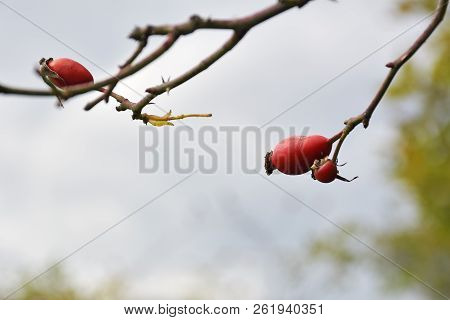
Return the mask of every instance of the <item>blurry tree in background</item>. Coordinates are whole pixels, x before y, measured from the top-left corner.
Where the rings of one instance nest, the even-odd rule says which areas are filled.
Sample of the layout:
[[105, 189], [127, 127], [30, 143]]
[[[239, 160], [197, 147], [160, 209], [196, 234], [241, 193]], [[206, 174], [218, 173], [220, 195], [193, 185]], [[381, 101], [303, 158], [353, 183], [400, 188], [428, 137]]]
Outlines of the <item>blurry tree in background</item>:
[[[446, 19], [424, 48], [426, 60], [414, 59], [406, 65], [389, 91], [390, 98], [397, 103], [404, 102], [410, 110], [417, 104], [418, 109], [410, 116], [406, 116], [401, 121], [397, 140], [390, 149], [393, 178], [401, 182], [414, 201], [417, 209], [417, 217], [414, 222], [403, 227], [398, 225], [394, 230], [380, 232], [366, 231], [367, 235], [374, 238], [375, 247], [388, 257], [446, 296], [450, 296], [450, 121], [450, 21]], [[424, 296], [431, 298], [442, 298], [444, 297], [423, 286], [409, 274], [384, 261], [377, 256], [367, 255], [367, 250], [357, 251], [349, 245], [352, 240], [340, 233], [318, 240], [312, 248], [312, 255], [319, 254], [332, 259], [341, 274], [346, 268], [373, 257], [383, 263], [369, 263], [375, 265], [389, 289], [423, 289]], [[424, 13], [435, 11], [436, 0], [402, 0], [399, 5], [399, 14]], [[355, 228], [354, 224], [347, 229]]]
[[[379, 241], [388, 255], [405, 268], [422, 278], [430, 285], [450, 297], [450, 130], [450, 23], [447, 19], [427, 46], [431, 49], [428, 58], [431, 63], [423, 65], [416, 60], [407, 65], [396, 84], [390, 92], [392, 99], [407, 99], [414, 98], [420, 105], [419, 112], [401, 124], [399, 137], [393, 152], [394, 168], [394, 176], [406, 185], [407, 189], [416, 201], [418, 212], [417, 224], [413, 227], [380, 236]], [[400, 12], [405, 14], [419, 10], [429, 12], [433, 10], [436, 1], [432, 0], [423, 1], [405, 0], [400, 4]], [[405, 286], [417, 282], [407, 274], [400, 275], [394, 269], [395, 273], [391, 278], [399, 285]], [[432, 291], [425, 291], [434, 297]]]
[[[121, 293], [123, 290], [123, 284], [118, 278], [110, 277], [105, 282], [99, 285], [97, 283], [92, 290], [87, 290], [85, 286], [79, 287], [71, 280], [70, 275], [66, 274], [62, 268], [54, 268], [45, 276], [27, 285], [10, 298], [21, 300], [74, 300], [97, 299], [119, 299], [123, 298]], [[24, 281], [29, 280], [30, 276], [23, 276]], [[8, 294], [8, 291], [1, 292], [2, 296]]]

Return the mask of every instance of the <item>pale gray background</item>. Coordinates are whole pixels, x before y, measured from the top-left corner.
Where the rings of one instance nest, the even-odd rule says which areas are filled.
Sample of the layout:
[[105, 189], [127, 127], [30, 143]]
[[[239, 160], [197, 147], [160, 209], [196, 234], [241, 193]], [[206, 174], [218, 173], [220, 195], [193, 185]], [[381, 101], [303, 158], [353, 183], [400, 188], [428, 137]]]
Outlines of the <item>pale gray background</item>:
[[[333, 226], [257, 175], [247, 175], [236, 169], [231, 176], [222, 172], [212, 175], [196, 174], [127, 221], [65, 262], [62, 266], [76, 284], [89, 291], [111, 276], [118, 276], [127, 284], [123, 297], [134, 298], [352, 298], [392, 298], [421, 297], [415, 292], [385, 292], [381, 287], [382, 274], [364, 263], [352, 273], [335, 279], [331, 261], [313, 262], [305, 255], [312, 240], [319, 235], [334, 230]], [[1, 96], [0, 139], [0, 259], [1, 287], [11, 291], [22, 281], [21, 272], [38, 273], [185, 176], [175, 174], [140, 174], [138, 170], [138, 122], [130, 120], [129, 114], [116, 112], [113, 104], [99, 106], [89, 113], [81, 109], [95, 93], [69, 100], [63, 111], [54, 109], [54, 99]], [[399, 18], [394, 15], [394, 1], [349, 0], [338, 2], [314, 1], [302, 10], [292, 10], [257, 27], [231, 52], [209, 69], [184, 85], [157, 99], [158, 105], [175, 113], [213, 112], [212, 119], [188, 119], [183, 121], [197, 131], [204, 125], [260, 125], [416, 22], [421, 17]], [[182, 22], [194, 13], [216, 17], [236, 17], [264, 7], [275, 1], [3, 1], [111, 74], [134, 48], [134, 43], [125, 37], [135, 25]], [[342, 161], [350, 162], [342, 171], [347, 176], [359, 175], [360, 179], [351, 184], [322, 185], [306, 177], [274, 176], [270, 179], [339, 224], [358, 223], [371, 228], [389, 228], [414, 218], [414, 209], [401, 187], [389, 179], [389, 151], [399, 118], [398, 105], [384, 101], [373, 118], [370, 130], [357, 129], [347, 142], [341, 154]], [[384, 64], [401, 52], [423, 28], [422, 24], [388, 46], [271, 124], [282, 127], [310, 128], [310, 132], [331, 135], [338, 131], [345, 119], [364, 110], [387, 71]], [[45, 87], [32, 71], [40, 57], [70, 57], [81, 62], [98, 78], [108, 76], [105, 72], [23, 19], [0, 3], [1, 40], [0, 82], [24, 86]], [[218, 31], [200, 31], [183, 39], [167, 54], [150, 67], [123, 82], [139, 92], [160, 81], [160, 75], [175, 77], [206, 55], [226, 38], [227, 33]], [[116, 91], [136, 101], [139, 95], [120, 84]], [[221, 161], [227, 158], [224, 145], [218, 148]], [[151, 49], [160, 41], [151, 39]], [[238, 152], [232, 161], [240, 162]], [[355, 247], [366, 250], [355, 242]]]

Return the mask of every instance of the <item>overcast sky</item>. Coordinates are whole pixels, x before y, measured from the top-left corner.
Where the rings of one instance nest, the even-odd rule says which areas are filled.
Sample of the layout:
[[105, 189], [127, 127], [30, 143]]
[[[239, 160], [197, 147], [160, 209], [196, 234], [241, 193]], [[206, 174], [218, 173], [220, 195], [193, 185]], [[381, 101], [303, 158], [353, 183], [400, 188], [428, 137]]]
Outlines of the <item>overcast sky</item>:
[[[330, 282], [330, 265], [310, 261], [305, 255], [311, 239], [337, 228], [302, 203], [341, 225], [354, 223], [373, 228], [389, 227], [414, 216], [414, 209], [400, 186], [389, 179], [389, 148], [396, 131], [399, 105], [384, 101], [374, 116], [369, 130], [356, 129], [344, 146], [340, 161], [349, 163], [341, 171], [345, 177], [361, 176], [355, 183], [322, 185], [305, 176], [291, 177], [276, 174], [268, 178], [274, 185], [259, 175], [242, 172], [239, 132], [234, 137], [231, 155], [235, 167], [231, 175], [225, 172], [229, 141], [221, 133], [212, 148], [217, 152], [220, 168], [216, 174], [181, 174], [174, 172], [139, 173], [138, 155], [140, 122], [132, 121], [129, 114], [116, 112], [114, 103], [100, 105], [88, 113], [83, 110], [84, 104], [97, 95], [92, 93], [69, 100], [63, 110], [56, 110], [54, 99], [0, 96], [0, 268], [3, 291], [14, 290], [21, 281], [20, 272], [38, 273], [177, 183], [182, 182], [124, 222], [65, 261], [62, 266], [75, 283], [90, 290], [112, 275], [119, 275], [127, 284], [126, 297], [133, 298], [351, 298], [390, 298], [417, 297], [415, 293], [385, 292], [380, 287], [380, 275], [364, 265], [338, 283]], [[280, 15], [253, 29], [238, 46], [205, 72], [155, 101], [162, 110], [172, 109], [174, 113], [214, 113], [211, 119], [187, 119], [176, 126], [188, 125], [196, 138], [201, 127], [239, 126], [240, 132], [247, 126], [259, 127], [407, 29], [422, 17], [400, 18], [394, 15], [393, 1], [344, 0], [338, 3], [322, 0]], [[268, 6], [275, 1], [47, 1], [1, 0], [0, 5], [2, 56], [0, 63], [0, 83], [22, 86], [45, 88], [42, 82], [32, 71], [41, 57], [69, 57], [81, 62], [99, 79], [114, 73], [135, 46], [126, 34], [136, 25], [183, 22], [193, 13], [214, 17], [238, 17]], [[344, 120], [362, 111], [368, 104], [387, 71], [384, 65], [406, 48], [423, 28], [421, 24], [374, 54], [268, 125], [274, 127], [330, 136], [340, 130]], [[161, 75], [176, 77], [223, 42], [228, 33], [220, 31], [199, 31], [179, 41], [171, 51], [148, 68], [124, 81], [116, 91], [135, 101], [150, 85], [159, 83]], [[159, 142], [159, 152], [168, 152], [172, 164], [184, 161], [175, 157], [173, 144], [164, 147], [163, 141], [173, 138], [174, 127], [150, 132]], [[260, 162], [266, 150], [257, 151], [250, 145], [248, 157]], [[152, 37], [147, 52], [161, 41]], [[153, 105], [148, 110], [161, 115], [162, 111]], [[187, 143], [196, 151], [196, 139]], [[276, 185], [295, 196], [298, 202]], [[357, 236], [370, 243], [363, 233]], [[276, 139], [262, 144], [275, 145]]]

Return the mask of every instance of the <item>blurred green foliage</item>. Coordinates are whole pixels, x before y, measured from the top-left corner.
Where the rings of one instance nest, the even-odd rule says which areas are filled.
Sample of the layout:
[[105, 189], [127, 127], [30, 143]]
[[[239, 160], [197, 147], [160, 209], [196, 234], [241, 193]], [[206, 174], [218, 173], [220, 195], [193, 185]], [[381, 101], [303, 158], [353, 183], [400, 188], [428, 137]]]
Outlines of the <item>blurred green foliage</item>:
[[[388, 91], [390, 99], [397, 105], [403, 104], [409, 109], [400, 120], [398, 138], [389, 149], [389, 153], [392, 157], [392, 177], [402, 183], [416, 205], [417, 214], [407, 226], [398, 226], [393, 230], [381, 232], [368, 230], [360, 225], [357, 234], [365, 234], [374, 238], [375, 247], [391, 259], [446, 296], [450, 297], [450, 114], [450, 15], [448, 15], [437, 31], [414, 58], [404, 66], [394, 84]], [[367, 251], [357, 251], [351, 244], [352, 240], [343, 238], [340, 232], [318, 240], [312, 248], [311, 252], [313, 256], [324, 255], [332, 260], [338, 270], [348, 269], [353, 265], [370, 261], [389, 289], [413, 290], [421, 290], [425, 297], [441, 299], [445, 297], [422, 285], [413, 277]], [[437, 0], [400, 0], [398, 9], [400, 15], [418, 14], [422, 16], [436, 9]]]
[[[388, 255], [401, 265], [447, 296], [450, 296], [450, 112], [450, 24], [448, 15], [444, 22], [426, 45], [424, 62], [414, 58], [406, 67], [390, 92], [391, 98], [418, 102], [420, 107], [415, 115], [402, 122], [399, 137], [393, 150], [394, 177], [402, 181], [418, 205], [418, 223], [414, 226], [391, 233], [379, 235], [378, 240]], [[403, 0], [400, 5], [400, 13], [407, 14], [417, 11], [429, 12], [435, 8], [437, 1], [433, 0], [420, 1]], [[402, 286], [416, 285], [417, 281], [410, 276], [393, 270], [395, 273], [388, 273], [390, 283]], [[424, 293], [431, 298], [442, 298], [426, 288]]]
[[[11, 299], [24, 300], [81, 300], [104, 299], [120, 299], [121, 295], [120, 293], [123, 289], [122, 283], [118, 278], [114, 277], [109, 278], [106, 282], [90, 290], [78, 286], [71, 281], [69, 276], [60, 268], [56, 268], [51, 270], [40, 278], [27, 285], [11, 297]], [[30, 276], [24, 276], [24, 281], [30, 280]], [[7, 294], [6, 290], [2, 295], [3, 296]]]

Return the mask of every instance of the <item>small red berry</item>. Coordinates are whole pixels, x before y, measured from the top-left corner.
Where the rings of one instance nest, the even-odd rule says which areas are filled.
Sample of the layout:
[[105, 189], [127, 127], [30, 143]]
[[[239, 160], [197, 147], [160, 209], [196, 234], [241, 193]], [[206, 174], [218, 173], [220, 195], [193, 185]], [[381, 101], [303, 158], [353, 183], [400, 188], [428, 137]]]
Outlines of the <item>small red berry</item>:
[[309, 171], [315, 160], [321, 159], [326, 157], [330, 154], [332, 147], [332, 143], [328, 138], [318, 135], [313, 135], [311, 136], [293, 136], [285, 139], [278, 143], [272, 152], [267, 153], [265, 159], [265, 165], [266, 173], [269, 175], [276, 169], [285, 174], [290, 175], [299, 175]]
[[312, 175], [313, 179], [317, 180], [323, 183], [330, 183], [336, 179], [347, 182], [350, 182], [354, 180], [359, 177], [354, 177], [353, 179], [349, 180], [343, 177], [338, 174], [339, 172], [337, 168], [337, 164], [328, 158], [325, 158], [320, 160], [316, 160], [312, 168]]
[[92, 83], [94, 80], [92, 75], [84, 66], [77, 62], [73, 60], [66, 58], [60, 58], [56, 59], [48, 59], [46, 62], [49, 69], [53, 71], [56, 75], [49, 78], [52, 83], [58, 87], [63, 88], [69, 86]]
[[338, 174], [338, 171], [337, 166], [333, 161], [328, 159], [316, 169], [313, 169], [313, 177], [317, 180], [323, 183], [329, 183], [333, 181], [337, 178]]

